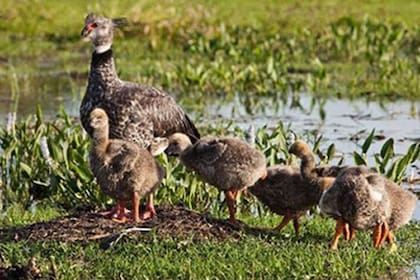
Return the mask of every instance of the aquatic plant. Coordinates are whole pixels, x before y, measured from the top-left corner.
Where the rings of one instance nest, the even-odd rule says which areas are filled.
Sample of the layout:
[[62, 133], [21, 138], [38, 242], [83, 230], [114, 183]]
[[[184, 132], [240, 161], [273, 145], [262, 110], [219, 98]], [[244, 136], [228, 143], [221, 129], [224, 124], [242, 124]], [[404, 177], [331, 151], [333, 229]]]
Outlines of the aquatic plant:
[[83, 132], [80, 126], [70, 119], [63, 109], [61, 115], [55, 122], [44, 122], [41, 111], [39, 107], [37, 114], [15, 123], [8, 129], [0, 128], [0, 145], [2, 152], [0, 156], [0, 166], [2, 170], [1, 186], [2, 194], [0, 200], [5, 207], [16, 202], [27, 207], [34, 201], [45, 199], [67, 206], [72, 206], [81, 202], [99, 203], [101, 200], [96, 187], [95, 188], [86, 159], [88, 154], [90, 144], [87, 137]]
[[[377, 172], [384, 174], [389, 178], [397, 183], [401, 183], [406, 173], [406, 168], [419, 159], [420, 151], [420, 143], [413, 143], [408, 149], [406, 153], [401, 156], [397, 156], [395, 153], [394, 142], [394, 138], [388, 138], [384, 143], [381, 148], [379, 153], [377, 152], [373, 154], [375, 160], [376, 168]], [[354, 160], [357, 165], [368, 165], [367, 159], [367, 155], [369, 148], [370, 148], [375, 136], [375, 130], [374, 128], [364, 141], [361, 147], [362, 149], [361, 153], [354, 151], [353, 156]]]

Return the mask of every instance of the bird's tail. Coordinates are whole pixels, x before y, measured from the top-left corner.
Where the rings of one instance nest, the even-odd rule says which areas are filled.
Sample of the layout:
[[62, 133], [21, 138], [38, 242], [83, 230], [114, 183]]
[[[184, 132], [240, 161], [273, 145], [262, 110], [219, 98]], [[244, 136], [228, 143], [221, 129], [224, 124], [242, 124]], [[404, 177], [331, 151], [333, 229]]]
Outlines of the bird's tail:
[[200, 134], [199, 132], [193, 123], [188, 116], [188, 115], [185, 114], [185, 123], [184, 121], [185, 127], [185, 131], [189, 138], [190, 138], [192, 143], [193, 143], [197, 142], [200, 138]]

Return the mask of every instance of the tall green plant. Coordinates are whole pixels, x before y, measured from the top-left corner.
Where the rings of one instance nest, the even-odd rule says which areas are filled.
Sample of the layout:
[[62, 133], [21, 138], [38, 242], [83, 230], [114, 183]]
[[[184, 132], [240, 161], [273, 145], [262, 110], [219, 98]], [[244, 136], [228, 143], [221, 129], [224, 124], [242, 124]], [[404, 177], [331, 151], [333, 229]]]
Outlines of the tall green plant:
[[[373, 157], [374, 157], [376, 166], [375, 167], [378, 172], [385, 175], [392, 180], [399, 183], [403, 180], [407, 167], [414, 162], [419, 159], [420, 151], [420, 143], [414, 143], [410, 146], [405, 154], [399, 157], [396, 156], [394, 146], [394, 142], [393, 138], [390, 138], [385, 141], [380, 150], [379, 153], [374, 153]], [[354, 161], [357, 165], [368, 165], [367, 160], [367, 153], [370, 148], [373, 141], [374, 137], [375, 130], [373, 129], [369, 135], [365, 140], [362, 145], [362, 152], [360, 153], [354, 151], [353, 155]]]

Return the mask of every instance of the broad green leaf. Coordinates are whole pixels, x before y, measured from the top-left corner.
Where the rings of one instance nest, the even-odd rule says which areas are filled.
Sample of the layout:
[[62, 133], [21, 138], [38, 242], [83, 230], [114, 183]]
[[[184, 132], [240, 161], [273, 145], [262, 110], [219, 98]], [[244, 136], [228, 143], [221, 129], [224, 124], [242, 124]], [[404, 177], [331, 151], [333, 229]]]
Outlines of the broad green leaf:
[[328, 160], [330, 160], [334, 157], [335, 153], [335, 144], [331, 144], [328, 148], [327, 153]]
[[366, 161], [359, 153], [355, 152], [353, 152], [353, 157], [356, 164], [357, 165], [367, 165]]
[[383, 158], [387, 157], [387, 155], [393, 156], [394, 154], [393, 150], [394, 142], [393, 138], [389, 138], [383, 145], [381, 148], [380, 153], [381, 157]]
[[372, 143], [375, 131], [375, 130], [374, 128], [364, 142], [362, 146], [362, 154], [366, 154], [370, 147]]

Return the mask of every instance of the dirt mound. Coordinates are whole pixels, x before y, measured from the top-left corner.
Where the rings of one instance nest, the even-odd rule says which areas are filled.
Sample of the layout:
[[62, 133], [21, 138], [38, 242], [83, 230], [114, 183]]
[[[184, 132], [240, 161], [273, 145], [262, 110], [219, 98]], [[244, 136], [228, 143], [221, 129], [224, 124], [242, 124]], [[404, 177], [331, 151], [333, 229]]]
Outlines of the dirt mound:
[[86, 242], [94, 240], [100, 240], [118, 238], [122, 235], [146, 232], [152, 230], [162, 237], [190, 237], [201, 240], [206, 239], [215, 239], [219, 240], [232, 239], [239, 239], [244, 233], [259, 234], [267, 234], [269, 231], [262, 229], [248, 227], [244, 224], [237, 225], [233, 225], [226, 220], [213, 218], [206, 214], [191, 210], [183, 207], [169, 206], [160, 206], [156, 208], [157, 212], [157, 217], [147, 221], [139, 223], [133, 223], [119, 224], [107, 218], [100, 216], [92, 211], [82, 210], [68, 216], [58, 218], [45, 222], [40, 222], [24, 226], [6, 228], [0, 229], [0, 240], [30, 240], [39, 241], [52, 240], [72, 242]]

